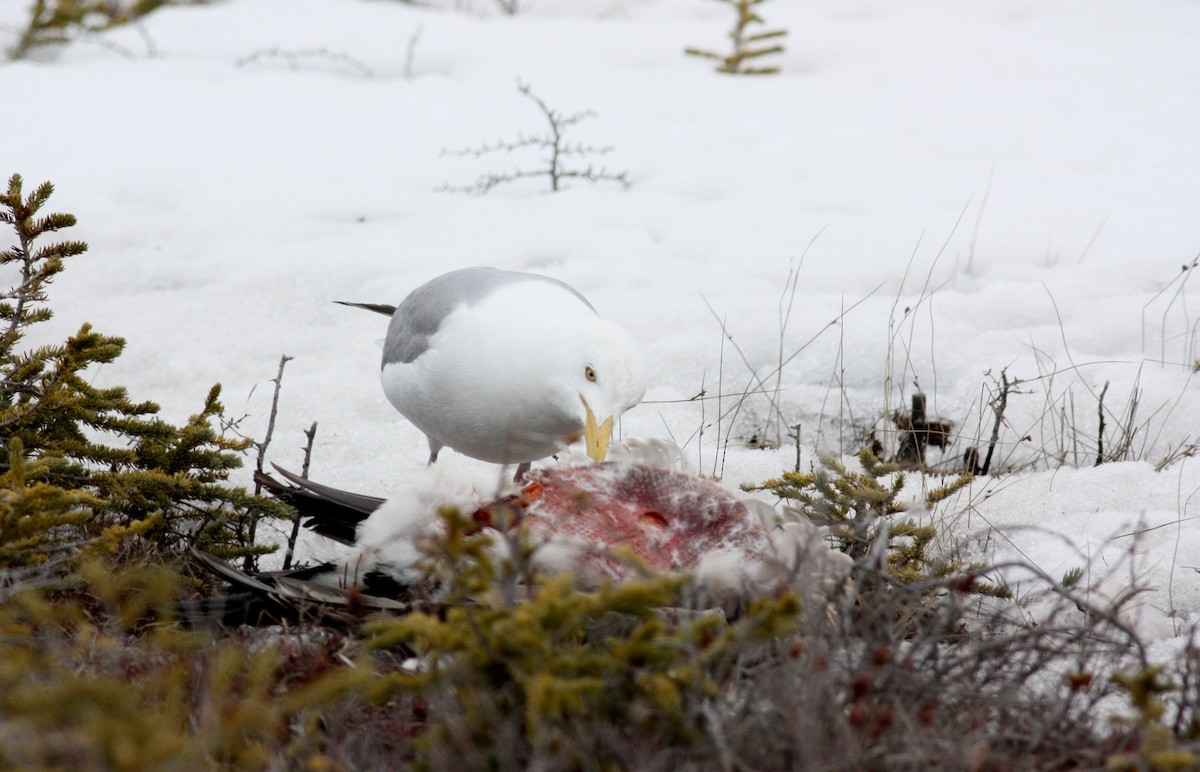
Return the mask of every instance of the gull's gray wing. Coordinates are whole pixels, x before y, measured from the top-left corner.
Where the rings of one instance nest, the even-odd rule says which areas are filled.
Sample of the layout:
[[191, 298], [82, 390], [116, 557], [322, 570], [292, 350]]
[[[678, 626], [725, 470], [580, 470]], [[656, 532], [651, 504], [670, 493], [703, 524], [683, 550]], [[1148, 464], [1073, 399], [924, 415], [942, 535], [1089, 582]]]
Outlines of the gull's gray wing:
[[412, 291], [395, 310], [385, 339], [382, 366], [395, 363], [411, 363], [428, 350], [432, 336], [439, 330], [446, 317], [463, 305], [475, 304], [498, 289], [513, 283], [527, 281], [545, 281], [557, 285], [573, 294], [590, 309], [595, 310], [580, 293], [565, 283], [553, 278], [530, 273], [507, 271], [486, 267], [473, 267], [452, 271], [437, 277]]

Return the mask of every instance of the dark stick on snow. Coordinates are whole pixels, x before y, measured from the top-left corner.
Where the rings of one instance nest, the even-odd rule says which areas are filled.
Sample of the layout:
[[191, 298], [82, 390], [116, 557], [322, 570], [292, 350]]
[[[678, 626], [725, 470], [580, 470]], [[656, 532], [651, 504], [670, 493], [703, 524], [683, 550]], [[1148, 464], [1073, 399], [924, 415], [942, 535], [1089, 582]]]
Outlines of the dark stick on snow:
[[[293, 358], [287, 355], [281, 355], [277, 377], [273, 379], [274, 387], [273, 399], [266, 432], [263, 441], [254, 445], [258, 450], [256, 465], [256, 472], [264, 472], [264, 463], [266, 450], [272, 438], [278, 410], [278, 403], [281, 390], [282, 377], [286, 363]], [[255, 495], [261, 494], [261, 485], [256, 482]]]
[[916, 466], [922, 466], [925, 462], [925, 449], [928, 442], [928, 425], [926, 409], [926, 395], [921, 392], [915, 392], [911, 398], [911, 412], [909, 417], [907, 430], [903, 433], [895, 458], [898, 463]]
[[988, 474], [997, 442], [1000, 429], [1004, 417], [1010, 385], [1005, 370], [1001, 370], [1000, 392], [993, 405], [995, 416], [992, 432], [984, 462], [978, 474], [983, 475]]
[[1099, 395], [1098, 414], [1098, 426], [1097, 453], [1095, 466], [1101, 465], [1104, 461], [1104, 436], [1105, 428], [1104, 399], [1110, 384], [1107, 380]]
[[[283, 570], [287, 571], [291, 567], [302, 518], [297, 516], [288, 539], [286, 552], [283, 564]], [[307, 479], [315, 436], [318, 422], [314, 421], [310, 428], [304, 432], [307, 439], [304, 451], [304, 457], [301, 474], [303, 478]]]
[[[257, 472], [262, 473], [266, 450], [272, 438], [277, 414], [283, 373], [286, 363], [293, 358], [285, 354], [281, 356], [278, 373], [273, 382], [275, 383], [271, 410], [269, 416], [267, 429], [263, 441], [255, 444], [258, 450], [256, 465]], [[257, 519], [250, 521], [247, 537], [248, 544], [253, 545], [256, 537]], [[244, 566], [246, 570], [253, 570], [256, 558], [252, 555], [247, 555], [244, 560]], [[262, 491], [261, 483], [256, 480], [255, 487], [255, 495], [261, 495]]]
[[314, 421], [310, 428], [304, 432], [307, 439], [304, 451], [304, 460], [303, 462], [301, 476], [307, 479], [311, 461], [312, 451], [318, 422]]

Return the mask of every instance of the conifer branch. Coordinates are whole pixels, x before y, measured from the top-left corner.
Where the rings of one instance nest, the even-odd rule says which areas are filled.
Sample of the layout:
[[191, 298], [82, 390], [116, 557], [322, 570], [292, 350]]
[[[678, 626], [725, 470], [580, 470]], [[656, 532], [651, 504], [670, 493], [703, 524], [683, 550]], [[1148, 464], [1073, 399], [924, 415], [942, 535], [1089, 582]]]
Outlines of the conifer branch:
[[16, 43], [6, 51], [11, 60], [25, 59], [35, 48], [67, 43], [80, 38], [93, 41], [126, 57], [133, 57], [133, 53], [124, 47], [98, 37], [102, 32], [131, 23], [137, 28], [147, 47], [147, 54], [152, 56], [155, 52], [154, 43], [139, 22], [145, 16], [163, 6], [174, 4], [197, 4], [206, 0], [34, 0], [29, 9], [28, 21], [20, 32]]
[[762, 25], [765, 21], [752, 9], [766, 0], [722, 0], [730, 5], [737, 15], [733, 28], [729, 34], [732, 44], [732, 51], [728, 54], [721, 54], [714, 51], [689, 47], [684, 49], [686, 54], [718, 61], [717, 71], [722, 73], [750, 75], [773, 74], [780, 72], [777, 66], [758, 67], [748, 66], [744, 63], [766, 56], [783, 53], [784, 47], [780, 45], [760, 46], [766, 41], [777, 40], [789, 34], [784, 30], [771, 30], [754, 33], [747, 32], [750, 25]]
[[[931, 548], [937, 535], [934, 526], [920, 524], [914, 520], [896, 521], [895, 516], [907, 510], [907, 505], [899, 497], [907, 480], [897, 463], [882, 463], [870, 450], [859, 453], [860, 471], [851, 471], [835, 457], [821, 457], [821, 468], [810, 473], [786, 471], [778, 478], [769, 479], [758, 485], [742, 485], [744, 491], [769, 491], [787, 504], [792, 515], [806, 518], [815, 525], [828, 528], [836, 546], [865, 568], [878, 558], [879, 579], [913, 586], [932, 579], [959, 577], [969, 581], [965, 588], [975, 594], [1007, 597], [1007, 589], [977, 579], [985, 567], [936, 556]], [[973, 477], [968, 473], [926, 495], [926, 505], [933, 506], [969, 484]]]
[[49, 308], [34, 308], [34, 304], [45, 303], [46, 287], [63, 268], [64, 259], [83, 253], [88, 247], [82, 242], [66, 241], [35, 249], [33, 243], [39, 236], [75, 225], [75, 218], [68, 214], [55, 213], [34, 219], [53, 191], [53, 186], [47, 182], [35, 189], [27, 198], [23, 198], [23, 180], [16, 173], [10, 178], [7, 190], [0, 198], [0, 221], [15, 227], [18, 243], [0, 253], [0, 265], [20, 263], [21, 283], [0, 295], [0, 323], [7, 322], [6, 327], [0, 337], [0, 361], [8, 359], [14, 346], [22, 338], [24, 326], [50, 319], [52, 314]]
[[241, 455], [252, 445], [249, 439], [224, 436], [219, 385], [210, 388], [201, 411], [179, 427], [160, 419], [155, 402], [132, 400], [124, 386], [98, 388], [85, 373], [91, 366], [114, 362], [124, 349], [124, 339], [101, 334], [86, 324], [64, 342], [22, 350], [17, 347], [30, 325], [49, 319], [47, 288], [69, 258], [88, 249], [83, 242], [67, 241], [42, 244], [39, 238], [75, 224], [73, 215], [40, 213], [54, 189], [48, 182], [25, 195], [20, 175], [13, 175], [0, 199], [0, 221], [14, 228], [15, 243], [0, 253], [0, 265], [13, 264], [20, 270], [16, 283], [0, 295], [0, 562], [43, 563], [65, 545], [78, 556], [84, 548], [109, 553], [120, 545], [141, 542], [161, 556], [194, 544], [229, 557], [271, 550], [253, 543], [254, 524], [262, 517], [287, 517], [289, 513], [274, 501], [226, 484], [230, 473], [242, 465]]

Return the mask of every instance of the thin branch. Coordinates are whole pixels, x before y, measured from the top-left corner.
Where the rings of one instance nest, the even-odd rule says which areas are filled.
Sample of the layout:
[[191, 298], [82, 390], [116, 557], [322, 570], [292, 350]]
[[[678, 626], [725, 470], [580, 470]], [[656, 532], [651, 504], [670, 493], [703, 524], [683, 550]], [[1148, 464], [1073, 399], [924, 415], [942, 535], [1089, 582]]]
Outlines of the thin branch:
[[481, 195], [502, 184], [538, 177], [548, 178], [551, 193], [560, 191], [564, 179], [581, 179], [593, 183], [603, 181], [616, 182], [626, 189], [632, 185], [626, 172], [616, 173], [590, 163], [585, 168], [569, 168], [564, 165], [564, 158], [583, 158], [593, 155], [602, 155], [612, 152], [614, 148], [610, 146], [597, 147], [579, 142], [569, 143], [564, 136], [567, 128], [595, 115], [594, 111], [588, 110], [566, 115], [551, 107], [531, 90], [530, 86], [518, 80], [518, 91], [533, 102], [547, 122], [547, 134], [530, 136], [520, 132], [513, 140], [499, 140], [491, 144], [485, 143], [477, 147], [453, 150], [443, 148], [441, 155], [445, 156], [478, 158], [482, 156], [501, 152], [510, 153], [528, 148], [536, 148], [547, 153], [542, 159], [542, 168], [531, 170], [520, 168], [505, 172], [488, 172], [479, 176], [473, 185], [465, 186], [444, 185], [436, 190], [443, 192], [457, 192]]
[[419, 25], [410, 37], [406, 47], [403, 72], [405, 78], [411, 80], [414, 76], [415, 50], [418, 42], [423, 31], [423, 25]]
[[[256, 462], [256, 472], [264, 472], [264, 461], [267, 448], [272, 439], [278, 410], [278, 405], [281, 389], [283, 373], [287, 362], [293, 359], [287, 355], [282, 355], [279, 364], [278, 372], [276, 378], [271, 381], [274, 385], [273, 398], [266, 431], [262, 442], [256, 442], [255, 446], [258, 450]], [[256, 484], [255, 494], [261, 494], [261, 486]]]
[[[287, 546], [282, 568], [286, 571], [291, 567], [302, 518], [298, 516], [293, 522], [291, 532], [287, 541]], [[301, 477], [307, 479], [310, 465], [314, 440], [317, 429], [317, 423], [315, 420], [310, 428], [304, 432], [307, 439], [304, 449], [304, 456], [301, 473]]]
[[995, 415], [990, 441], [983, 465], [980, 468], [979, 475], [987, 475], [989, 471], [995, 449], [998, 442], [1000, 427], [1004, 419], [1004, 415], [1007, 405], [1007, 400], [1010, 388], [1019, 384], [1021, 380], [1008, 381], [1006, 370], [1002, 369], [1001, 373], [999, 394], [993, 401], [993, 411]]
[[286, 50], [276, 46], [271, 48], [258, 50], [236, 60], [234, 65], [240, 68], [261, 61], [279, 59], [285, 61], [290, 70], [297, 70], [303, 61], [323, 60], [346, 66], [368, 79], [374, 75], [372, 69], [360, 61], [344, 53], [334, 52], [325, 48]]

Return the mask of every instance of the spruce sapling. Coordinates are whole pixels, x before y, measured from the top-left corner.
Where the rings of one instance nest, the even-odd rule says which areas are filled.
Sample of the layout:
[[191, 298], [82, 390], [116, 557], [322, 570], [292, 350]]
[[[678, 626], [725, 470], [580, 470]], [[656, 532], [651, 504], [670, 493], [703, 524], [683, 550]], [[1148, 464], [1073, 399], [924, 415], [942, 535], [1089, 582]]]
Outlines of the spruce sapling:
[[[13, 175], [0, 199], [0, 222], [14, 227], [17, 243], [0, 252], [0, 264], [19, 268], [19, 282], [0, 294], [0, 473], [13, 470], [5, 477], [0, 506], [26, 531], [35, 520], [54, 530], [54, 540], [27, 533], [22, 538], [29, 544], [67, 540], [81, 543], [115, 533], [112, 529], [153, 530], [146, 546], [158, 553], [170, 553], [194, 543], [224, 556], [255, 554], [271, 550], [252, 543], [253, 524], [263, 516], [287, 517], [289, 511], [275, 502], [226, 484], [231, 471], [242, 465], [240, 454], [252, 445], [250, 440], [227, 437], [214, 427], [223, 413], [219, 385], [210, 388], [201, 411], [179, 427], [159, 419], [157, 403], [131, 400], [124, 386], [97, 387], [87, 370], [93, 365], [112, 363], [124, 349], [124, 339], [103, 335], [85, 324], [63, 343], [30, 348], [19, 346], [31, 326], [51, 318], [46, 289], [68, 260], [88, 249], [82, 241], [62, 241], [43, 245], [38, 239], [76, 224], [71, 214], [41, 213], [54, 188], [47, 182], [25, 196], [21, 176]], [[45, 495], [29, 500], [30, 491], [40, 484], [87, 494], [87, 499]], [[59, 525], [77, 525], [77, 531], [65, 536]], [[89, 517], [77, 518], [85, 504]]]
[[751, 62], [765, 56], [783, 53], [784, 47], [776, 42], [788, 34], [786, 30], [772, 30], [755, 33], [748, 31], [751, 25], [760, 25], [765, 23], [754, 9], [765, 0], [722, 0], [730, 5], [738, 16], [729, 35], [732, 42], [732, 51], [728, 54], [721, 54], [714, 51], [689, 47], [684, 50], [686, 54], [715, 60], [720, 63], [715, 67], [718, 72], [730, 74], [777, 74], [781, 69], [776, 66], [751, 66]]

